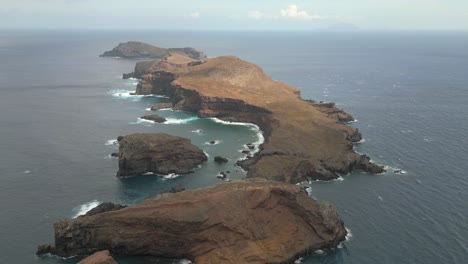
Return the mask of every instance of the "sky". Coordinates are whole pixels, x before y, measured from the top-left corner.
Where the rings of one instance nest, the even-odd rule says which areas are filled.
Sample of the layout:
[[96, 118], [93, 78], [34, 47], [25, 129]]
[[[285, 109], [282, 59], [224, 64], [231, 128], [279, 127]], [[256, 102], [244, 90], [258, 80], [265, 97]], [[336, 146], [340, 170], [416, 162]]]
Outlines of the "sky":
[[268, 0], [239, 0], [233, 1], [217, 0], [68, 0], [0, 0], [0, 29], [107, 29], [158, 30], [260, 30], [277, 31], [332, 30], [454, 30], [468, 30], [468, 0], [304, 0], [300, 1]]

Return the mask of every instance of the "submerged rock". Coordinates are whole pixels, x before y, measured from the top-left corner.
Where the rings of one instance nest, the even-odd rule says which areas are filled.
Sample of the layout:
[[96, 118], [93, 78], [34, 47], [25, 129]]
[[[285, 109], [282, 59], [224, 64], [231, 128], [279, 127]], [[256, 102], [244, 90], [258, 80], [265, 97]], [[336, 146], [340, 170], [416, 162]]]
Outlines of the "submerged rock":
[[116, 176], [131, 176], [142, 175], [146, 173], [151, 173], [164, 175], [173, 173], [178, 174], [186, 174], [192, 172], [195, 167], [202, 163], [207, 161], [207, 158], [203, 151], [191, 143], [189, 139], [183, 138], [162, 133], [155, 134], [134, 134], [123, 137], [119, 142], [119, 170]]
[[228, 161], [228, 159], [220, 156], [215, 156], [214, 159], [215, 162], [220, 163], [227, 163]]
[[172, 103], [157, 103], [155, 104], [151, 107], [152, 112], [153, 111], [156, 111], [162, 109], [172, 108], [173, 107]]
[[328, 203], [318, 203], [299, 187], [294, 185], [258, 179], [248, 179], [234, 181], [200, 189], [173, 193], [165, 193], [144, 201], [140, 204], [115, 211], [72, 219], [61, 220], [55, 224], [55, 246], [41, 248], [41, 252], [47, 252], [63, 257], [89, 254], [106, 249], [115, 254], [126, 255], [148, 255], [171, 258], [187, 258], [198, 263], [288, 263], [310, 252], [336, 247], [344, 239], [347, 233], [343, 223], [333, 206]]
[[91, 255], [79, 262], [77, 263], [80, 264], [117, 264], [117, 262], [113, 259], [108, 250], [104, 250], [95, 253]]
[[122, 75], [122, 79], [127, 79], [135, 77], [134, 76], [134, 72], [130, 72], [132, 73], [125, 73]]
[[160, 116], [155, 114], [151, 115], [146, 115], [141, 117], [141, 119], [143, 119], [151, 121], [158, 123], [162, 123], [166, 121], [166, 118]]

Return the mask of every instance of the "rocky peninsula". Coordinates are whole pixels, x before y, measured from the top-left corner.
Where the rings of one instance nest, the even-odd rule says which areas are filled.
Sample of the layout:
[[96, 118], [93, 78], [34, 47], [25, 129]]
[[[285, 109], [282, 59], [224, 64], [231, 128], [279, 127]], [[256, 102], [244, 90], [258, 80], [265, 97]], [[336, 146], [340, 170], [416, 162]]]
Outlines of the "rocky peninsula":
[[150, 94], [159, 94], [169, 96], [174, 109], [195, 112], [201, 117], [214, 117], [227, 121], [246, 122], [258, 125], [264, 134], [265, 141], [260, 150], [253, 157], [237, 163], [248, 172], [248, 177], [257, 177], [293, 183], [309, 180], [330, 180], [357, 170], [361, 170], [372, 173], [380, 173], [384, 171], [383, 167], [373, 164], [368, 156], [357, 154], [353, 149], [353, 144], [361, 140], [362, 136], [358, 130], [345, 124], [355, 119], [331, 103], [320, 103], [301, 99], [299, 90], [282, 82], [276, 81], [267, 76], [260, 67], [233, 56], [226, 56], [202, 60], [198, 60], [179, 54], [171, 54], [158, 61], [137, 65], [139, 75], [141, 79], [136, 88], [136, 93], [141, 95]]
[[157, 133], [153, 134], [133, 134], [118, 138], [119, 148], [118, 160], [119, 168], [117, 176], [135, 176], [150, 173], [161, 175], [174, 174], [186, 174], [192, 172], [194, 168], [202, 163], [207, 161], [207, 158], [203, 151], [191, 143], [189, 139], [183, 138], [162, 133]]
[[42, 254], [49, 253], [64, 257], [92, 254], [97, 251], [108, 250], [113, 254], [134, 255], [148, 255], [172, 258], [186, 258], [198, 263], [287, 263], [316, 250], [334, 247], [344, 240], [347, 233], [342, 221], [331, 203], [317, 203], [299, 186], [259, 179], [245, 179], [194, 190], [161, 194], [134, 206], [83, 217], [62, 220], [55, 223], [55, 245], [44, 246], [40, 247]]
[[110, 57], [133, 58], [147, 58], [160, 59], [172, 53], [177, 54], [182, 54], [191, 58], [199, 60], [200, 59], [205, 59], [206, 55], [202, 52], [193, 48], [188, 47], [182, 48], [162, 48], [151, 45], [146, 43], [135, 41], [128, 41], [130, 42], [122, 43], [118, 44], [118, 46], [109, 51], [104, 52], [100, 57]]

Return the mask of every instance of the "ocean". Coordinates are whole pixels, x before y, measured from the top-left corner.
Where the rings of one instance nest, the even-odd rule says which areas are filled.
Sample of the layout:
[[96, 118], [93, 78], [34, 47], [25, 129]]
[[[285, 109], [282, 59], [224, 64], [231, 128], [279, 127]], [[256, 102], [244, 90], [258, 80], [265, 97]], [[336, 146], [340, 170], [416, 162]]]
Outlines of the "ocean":
[[[37, 245], [53, 242], [53, 223], [60, 219], [73, 217], [104, 201], [133, 204], [180, 183], [189, 188], [197, 188], [221, 182], [215, 177], [219, 171], [231, 171], [229, 179], [242, 178], [246, 174], [233, 163], [243, 157], [242, 151], [247, 143], [259, 142], [259, 131], [255, 126], [223, 124], [212, 119], [201, 119], [190, 113], [167, 111], [158, 112], [170, 121], [166, 124], [154, 124], [138, 120], [154, 102], [164, 102], [167, 98], [148, 96], [129, 96], [138, 81], [121, 79], [121, 74], [131, 72], [137, 60], [97, 57], [121, 42], [137, 40], [164, 47], [194, 47], [204, 51], [211, 57], [222, 55], [234, 55], [261, 66], [269, 76], [301, 89], [303, 98], [336, 103], [357, 119], [352, 125], [362, 131], [365, 141], [354, 146], [356, 151], [367, 154], [377, 163], [387, 166], [390, 172], [378, 175], [356, 172], [331, 182], [315, 182], [311, 184], [312, 196], [320, 201], [331, 201], [337, 208], [351, 234], [341, 248], [328, 252], [318, 252], [303, 259], [300, 263], [465, 263], [468, 258], [468, 141], [468, 33], [456, 32], [257, 32], [79, 31], [0, 31], [0, 263], [22, 263], [46, 264], [77, 263], [79, 257], [65, 260], [53, 257], [35, 257]], [[118, 169], [117, 160], [108, 156], [118, 148], [112, 143], [120, 134], [164, 132], [189, 138], [212, 158], [218, 154], [231, 160], [222, 166], [211, 162], [204, 164], [192, 174], [176, 177], [146, 176], [120, 179], [115, 176]], [[180, 263], [180, 261], [146, 257], [116, 258], [120, 264], [154, 263]], [[395, 174], [392, 170], [402, 170], [402, 174]], [[215, 146], [206, 143], [216, 140]]]

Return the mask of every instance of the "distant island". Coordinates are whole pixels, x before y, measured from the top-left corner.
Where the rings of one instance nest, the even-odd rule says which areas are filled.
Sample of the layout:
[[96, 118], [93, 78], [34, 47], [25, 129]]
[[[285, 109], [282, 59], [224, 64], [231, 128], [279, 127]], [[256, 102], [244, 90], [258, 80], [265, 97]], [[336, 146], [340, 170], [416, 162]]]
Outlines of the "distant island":
[[205, 59], [206, 55], [202, 52], [190, 47], [180, 48], [162, 48], [154, 46], [141, 42], [134, 41], [130, 41], [125, 43], [121, 43], [116, 47], [109, 51], [104, 52], [100, 57], [110, 57], [133, 58], [148, 58], [159, 59], [164, 57], [172, 53], [182, 54], [194, 59]]
[[[355, 118], [330, 103], [302, 100], [298, 89], [268, 77], [260, 67], [233, 56], [225, 56], [209, 59], [202, 53], [182, 52], [178, 49], [163, 49], [139, 42], [127, 42], [102, 55], [130, 58], [146, 56], [161, 59], [137, 63], [133, 72], [122, 77], [140, 79], [135, 91], [136, 95], [158, 94], [168, 96], [171, 102], [154, 105], [152, 110], [170, 107], [174, 109], [197, 113], [200, 117], [221, 119], [227, 122], [253, 123], [261, 129], [264, 139], [257, 152], [248, 152], [247, 158], [236, 163], [247, 171], [247, 178], [189, 191], [182, 186], [176, 185], [166, 192], [132, 206], [104, 203], [79, 218], [61, 220], [55, 223], [55, 244], [39, 246], [37, 254], [42, 255], [50, 253], [63, 257], [94, 254], [82, 263], [114, 263], [110, 255], [149, 255], [171, 258], [184, 258], [200, 263], [289, 263], [316, 250], [325, 250], [336, 247], [345, 240], [348, 232], [333, 205], [327, 202], [317, 203], [302, 186], [292, 184], [315, 180], [332, 180], [358, 169], [375, 174], [383, 172], [383, 167], [373, 164], [368, 156], [355, 153], [353, 144], [363, 139], [359, 131], [346, 124]], [[134, 134], [118, 137], [119, 153], [114, 153], [119, 159], [119, 176], [130, 176], [150, 173], [189, 173], [194, 166], [207, 161], [205, 154], [188, 140], [165, 134]], [[146, 115], [146, 119], [164, 122], [158, 115]], [[221, 157], [215, 157], [214, 162], [227, 161]]]

